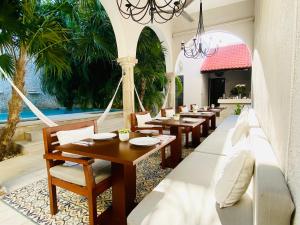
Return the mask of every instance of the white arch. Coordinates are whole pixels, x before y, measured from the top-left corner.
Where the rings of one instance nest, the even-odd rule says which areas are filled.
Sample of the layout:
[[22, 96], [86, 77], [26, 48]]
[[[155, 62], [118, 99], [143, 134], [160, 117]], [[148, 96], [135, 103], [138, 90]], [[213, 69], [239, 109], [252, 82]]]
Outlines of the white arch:
[[159, 39], [163, 44], [166, 50], [165, 57], [166, 68], [166, 72], [173, 72], [172, 55], [172, 50], [170, 42], [167, 38], [165, 34], [161, 29], [161, 28], [154, 24], [151, 24], [147, 26], [143, 26], [138, 35], [136, 41], [135, 48], [135, 52], [136, 52], [138, 41], [140, 36], [142, 32], [145, 27], [148, 27], [153, 30]]
[[[217, 29], [216, 30], [212, 30], [205, 32], [204, 37], [206, 36], [208, 38], [212, 35], [219, 35], [219, 39], [221, 39], [221, 43], [219, 43], [219, 47], [225, 46], [231, 44], [244, 43], [247, 47], [251, 55], [252, 55], [252, 51], [248, 43], [245, 42], [245, 40], [234, 33], [225, 30]], [[181, 59], [183, 59], [184, 58], [182, 49], [177, 56], [174, 67], [175, 65], [174, 71], [177, 72], [181, 69], [182, 63]], [[193, 59], [196, 64], [197, 62], [200, 66], [203, 60], [204, 59]], [[191, 37], [190, 42], [192, 39]]]
[[109, 18], [112, 25], [114, 31], [115, 37], [117, 44], [118, 53], [118, 57], [127, 56], [128, 54], [128, 48], [126, 42], [125, 33], [123, 27], [124, 29], [123, 22], [121, 16], [117, 14], [118, 12], [119, 14], [118, 9], [116, 4], [112, 4], [111, 0], [100, 0], [100, 2], [104, 8]]

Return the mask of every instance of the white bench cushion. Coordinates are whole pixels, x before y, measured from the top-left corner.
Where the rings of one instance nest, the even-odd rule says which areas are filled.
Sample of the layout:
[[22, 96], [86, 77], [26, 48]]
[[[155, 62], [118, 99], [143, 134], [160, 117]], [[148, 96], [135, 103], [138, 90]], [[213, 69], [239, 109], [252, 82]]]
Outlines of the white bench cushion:
[[[216, 203], [214, 195], [214, 188], [216, 179], [223, 166], [226, 157], [196, 152], [193, 152], [172, 171], [153, 191], [144, 198], [141, 202], [130, 214], [127, 219], [128, 225], [216, 225], [222, 225], [221, 221], [224, 220], [224, 224], [233, 225], [232, 221], [239, 220], [239, 225], [249, 223], [241, 223], [241, 219], [236, 219], [244, 215], [242, 214], [235, 214], [227, 215], [227, 211], [217, 212]], [[242, 204], [245, 208], [241, 210], [249, 217], [248, 213], [252, 215], [252, 209], [251, 204], [245, 197], [237, 204]], [[218, 216], [222, 216], [221, 220]]]
[[[58, 165], [58, 166], [51, 167], [49, 171], [51, 176], [55, 177], [68, 182], [82, 186], [86, 186], [86, 183], [83, 169], [81, 165], [69, 166]], [[94, 178], [96, 184], [99, 183], [110, 176], [111, 174], [111, 163], [107, 161], [103, 160], [95, 160], [95, 161], [92, 165]]]
[[292, 214], [294, 210], [294, 206], [291, 195], [283, 174], [280, 168], [271, 146], [267, 138], [261, 128], [252, 128], [249, 135], [251, 144], [256, 160], [254, 174], [254, 212], [254, 224], [259, 225], [290, 225]]
[[218, 127], [217, 129], [220, 130], [228, 131], [229, 130], [233, 128], [233, 126], [234, 128], [236, 124], [239, 116], [235, 115], [232, 115], [230, 116], [223, 121]]
[[207, 153], [210, 154], [221, 155], [225, 156], [229, 154], [232, 144], [231, 146], [231, 141], [232, 129], [227, 131], [223, 130], [219, 130], [218, 127], [214, 132], [207, 137], [194, 151], [197, 152]]

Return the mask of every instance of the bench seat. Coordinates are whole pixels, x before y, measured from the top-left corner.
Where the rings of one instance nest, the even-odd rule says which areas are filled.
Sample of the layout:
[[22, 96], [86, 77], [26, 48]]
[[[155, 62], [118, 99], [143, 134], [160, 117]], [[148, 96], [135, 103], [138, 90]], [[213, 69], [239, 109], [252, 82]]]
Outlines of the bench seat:
[[193, 152], [168, 175], [151, 193], [146, 196], [130, 214], [127, 219], [129, 225], [219, 225], [248, 225], [252, 224], [252, 201], [250, 195], [245, 195], [241, 201], [233, 207], [227, 208], [222, 210], [217, 207], [214, 195], [214, 190], [215, 182], [218, 177], [227, 157], [195, 152]]

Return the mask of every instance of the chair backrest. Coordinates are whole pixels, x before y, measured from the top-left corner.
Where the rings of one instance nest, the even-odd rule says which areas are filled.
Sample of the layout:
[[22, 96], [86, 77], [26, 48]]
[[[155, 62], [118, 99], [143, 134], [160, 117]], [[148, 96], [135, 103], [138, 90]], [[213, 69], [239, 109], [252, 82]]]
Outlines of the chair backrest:
[[171, 110], [174, 108], [170, 107], [168, 108], [162, 108], [161, 111], [161, 115], [162, 117], [166, 117], [166, 110]]
[[193, 110], [193, 106], [196, 106], [198, 104], [191, 104], [190, 107], [191, 110]]
[[181, 105], [183, 106], [179, 106], [178, 109], [179, 113], [184, 111], [182, 110], [187, 106], [185, 105]]
[[143, 111], [145, 112], [141, 112], [131, 113], [130, 117], [131, 119], [130, 118], [131, 124], [131, 130], [134, 132], [136, 128], [138, 125], [138, 124], [137, 120], [136, 115], [144, 115], [150, 113], [147, 111]]
[[87, 127], [94, 126], [94, 132], [96, 132], [97, 128], [97, 121], [95, 120], [89, 120], [91, 121], [86, 121], [69, 124], [52, 127], [43, 128], [43, 135], [44, 143], [45, 153], [50, 153], [54, 151], [55, 149], [55, 147], [59, 146], [58, 138], [57, 137], [56, 133], [59, 131], [65, 131], [83, 128]]

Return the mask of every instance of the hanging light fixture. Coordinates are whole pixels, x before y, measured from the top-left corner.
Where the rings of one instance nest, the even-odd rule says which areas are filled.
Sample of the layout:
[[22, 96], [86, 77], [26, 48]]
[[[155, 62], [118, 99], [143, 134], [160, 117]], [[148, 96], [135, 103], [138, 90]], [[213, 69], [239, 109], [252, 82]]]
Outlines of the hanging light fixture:
[[126, 19], [130, 18], [134, 21], [141, 24], [145, 25], [146, 24], [155, 22], [161, 24], [171, 20], [175, 15], [176, 17], [180, 16], [184, 9], [186, 4], [186, 0], [116, 0], [120, 12], [122, 16]]
[[181, 48], [184, 52], [184, 56], [188, 58], [192, 58], [197, 59], [203, 57], [209, 57], [215, 54], [216, 53], [218, 48], [215, 44], [214, 47], [211, 47], [213, 43], [212, 37], [208, 40], [203, 37], [203, 35], [205, 32], [204, 28], [203, 15], [202, 0], [200, 0], [200, 4], [199, 15], [198, 25], [196, 34], [192, 40], [186, 44], [183, 41], [181, 44]]

